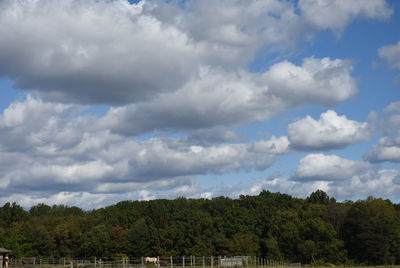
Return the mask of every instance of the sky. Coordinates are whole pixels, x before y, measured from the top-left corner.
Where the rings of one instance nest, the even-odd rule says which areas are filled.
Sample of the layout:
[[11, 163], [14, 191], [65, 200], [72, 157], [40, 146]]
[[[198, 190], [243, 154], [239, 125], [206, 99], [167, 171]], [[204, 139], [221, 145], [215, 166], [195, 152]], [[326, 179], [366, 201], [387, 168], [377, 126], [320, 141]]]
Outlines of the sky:
[[400, 1], [386, 0], [160, 0], [0, 0], [0, 205], [13, 201], [26, 208], [42, 203], [78, 206], [87, 210], [111, 205], [123, 200], [230, 197], [237, 198], [241, 195], [257, 195], [263, 190], [285, 193], [302, 198], [319, 189], [340, 201], [365, 199], [369, 196], [400, 201]]

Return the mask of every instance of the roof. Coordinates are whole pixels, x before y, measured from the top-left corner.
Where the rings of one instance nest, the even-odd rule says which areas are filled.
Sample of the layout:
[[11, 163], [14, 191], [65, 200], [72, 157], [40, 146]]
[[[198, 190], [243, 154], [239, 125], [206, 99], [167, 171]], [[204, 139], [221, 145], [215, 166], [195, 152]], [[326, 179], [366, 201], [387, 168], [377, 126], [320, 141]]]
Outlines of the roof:
[[10, 253], [11, 251], [7, 249], [3, 248], [0, 248], [0, 254]]

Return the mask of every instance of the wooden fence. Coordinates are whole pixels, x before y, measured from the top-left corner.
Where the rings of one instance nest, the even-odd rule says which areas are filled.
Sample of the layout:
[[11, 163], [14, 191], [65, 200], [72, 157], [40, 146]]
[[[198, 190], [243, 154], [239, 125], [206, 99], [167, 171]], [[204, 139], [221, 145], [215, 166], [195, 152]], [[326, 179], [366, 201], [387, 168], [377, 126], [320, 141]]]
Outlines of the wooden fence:
[[91, 259], [78, 259], [64, 258], [56, 259], [34, 258], [24, 258], [10, 259], [9, 266], [12, 267], [51, 267], [59, 266], [71, 268], [77, 268], [80, 266], [88, 266], [98, 268], [108, 267], [131, 268], [150, 268], [154, 267], [177, 268], [204, 267], [211, 268], [234, 267], [279, 266], [293, 266], [300, 267], [302, 263], [291, 263], [267, 259], [266, 258], [250, 256], [234, 256], [230, 257], [224, 256], [213, 256], [209, 257], [203, 256], [171, 256], [169, 257], [157, 257], [158, 263], [145, 263], [145, 258], [143, 257], [136, 258], [104, 259], [93, 258]]

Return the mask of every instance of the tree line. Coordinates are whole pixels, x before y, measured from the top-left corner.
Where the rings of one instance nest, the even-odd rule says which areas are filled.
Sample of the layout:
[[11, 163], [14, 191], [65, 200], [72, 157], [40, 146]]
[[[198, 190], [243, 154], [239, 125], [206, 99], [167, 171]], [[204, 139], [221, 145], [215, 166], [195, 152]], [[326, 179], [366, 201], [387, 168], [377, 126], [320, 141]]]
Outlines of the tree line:
[[179, 198], [174, 200], [124, 201], [108, 207], [86, 211], [80, 208], [61, 205], [49, 206], [45, 204], [38, 204], [27, 211], [15, 203], [8, 203], [0, 208], [0, 247], [12, 249], [11, 258], [30, 257], [55, 258], [67, 257], [76, 258], [111, 258], [149, 256], [228, 256], [249, 255], [284, 261], [320, 264], [400, 264], [400, 205], [387, 200], [370, 197], [365, 200], [338, 202], [319, 189], [304, 200], [285, 194], [262, 191], [258, 196], [241, 196], [237, 199], [222, 197], [210, 199], [193, 199]]

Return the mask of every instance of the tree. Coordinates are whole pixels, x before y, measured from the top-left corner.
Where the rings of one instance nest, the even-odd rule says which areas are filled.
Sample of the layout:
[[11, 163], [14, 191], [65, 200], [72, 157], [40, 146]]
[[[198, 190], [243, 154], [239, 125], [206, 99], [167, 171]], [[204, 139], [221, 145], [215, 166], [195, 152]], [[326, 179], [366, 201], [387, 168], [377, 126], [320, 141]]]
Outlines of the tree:
[[400, 263], [400, 230], [399, 219], [396, 211], [389, 201], [370, 197], [364, 201], [359, 201], [353, 204], [349, 211], [345, 220], [343, 235], [346, 247], [349, 251], [349, 257], [361, 263], [376, 264], [381, 264], [395, 262]]
[[234, 235], [230, 241], [229, 246], [230, 255], [233, 256], [256, 256], [259, 250], [259, 246], [256, 238], [252, 235], [248, 233], [239, 233]]
[[310, 194], [310, 196], [306, 198], [306, 202], [313, 204], [319, 204], [328, 205], [330, 201], [330, 199], [328, 195], [323, 191], [318, 189], [318, 190]]
[[129, 255], [138, 257], [143, 256], [153, 255], [152, 245], [154, 240], [153, 239], [150, 228], [147, 224], [145, 218], [140, 218], [131, 227], [128, 232], [128, 240], [130, 243], [130, 248]]

